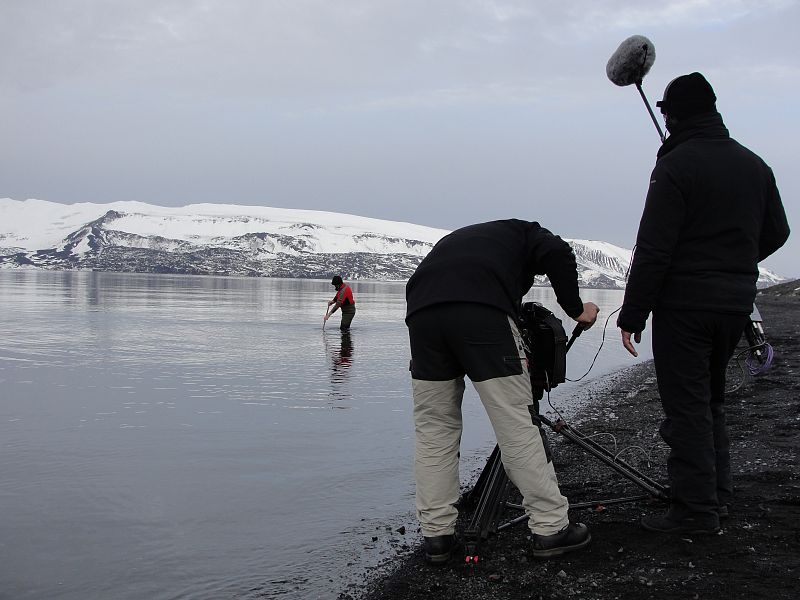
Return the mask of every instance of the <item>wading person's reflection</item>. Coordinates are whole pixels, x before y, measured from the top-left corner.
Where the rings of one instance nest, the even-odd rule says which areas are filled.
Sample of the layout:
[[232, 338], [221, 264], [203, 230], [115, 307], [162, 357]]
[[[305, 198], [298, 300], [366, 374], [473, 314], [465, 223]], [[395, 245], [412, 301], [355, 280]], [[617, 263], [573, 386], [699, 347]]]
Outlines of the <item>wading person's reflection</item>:
[[327, 336], [325, 337], [326, 341], [326, 346], [331, 359], [331, 381], [335, 384], [342, 383], [345, 379], [352, 365], [353, 355], [353, 345], [352, 334], [348, 331], [341, 331], [340, 344], [331, 343]]

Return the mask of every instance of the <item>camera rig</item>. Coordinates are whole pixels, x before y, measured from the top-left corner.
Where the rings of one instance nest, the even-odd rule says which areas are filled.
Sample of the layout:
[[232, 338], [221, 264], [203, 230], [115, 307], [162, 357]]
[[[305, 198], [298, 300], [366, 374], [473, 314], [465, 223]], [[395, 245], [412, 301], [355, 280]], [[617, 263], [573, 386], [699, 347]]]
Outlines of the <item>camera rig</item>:
[[[667, 487], [650, 478], [589, 437], [584, 435], [561, 419], [554, 422], [539, 413], [539, 401], [544, 394], [566, 380], [566, 353], [583, 330], [581, 323], [577, 325], [568, 340], [560, 319], [539, 303], [527, 302], [522, 304], [519, 321], [520, 333], [526, 348], [534, 402], [529, 407], [533, 424], [538, 428], [548, 457], [550, 450], [542, 425], [547, 426], [643, 489], [647, 493], [630, 497], [607, 499], [570, 504], [570, 508], [588, 508], [649, 499], [668, 500]], [[459, 500], [459, 508], [474, 509], [473, 514], [463, 533], [467, 564], [474, 565], [479, 561], [481, 544], [493, 535], [527, 519], [526, 514], [501, 523], [499, 518], [505, 508], [524, 510], [521, 505], [507, 502], [512, 485], [503, 467], [500, 448], [496, 445], [474, 487]]]
[[[520, 333], [526, 348], [533, 397], [536, 402], [542, 398], [545, 391], [549, 391], [566, 380], [566, 370], [567, 336], [560, 320], [550, 311], [537, 302], [527, 302], [522, 304], [519, 317], [520, 325]], [[583, 331], [579, 325], [573, 333], [573, 337], [569, 344]]]

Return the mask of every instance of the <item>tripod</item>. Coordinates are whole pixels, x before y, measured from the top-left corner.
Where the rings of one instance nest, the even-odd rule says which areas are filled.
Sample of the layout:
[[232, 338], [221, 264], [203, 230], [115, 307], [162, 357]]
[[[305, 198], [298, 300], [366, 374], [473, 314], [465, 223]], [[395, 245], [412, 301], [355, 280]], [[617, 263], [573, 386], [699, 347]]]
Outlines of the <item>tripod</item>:
[[[521, 505], [507, 502], [512, 484], [503, 467], [500, 448], [496, 445], [490, 456], [473, 489], [463, 496], [459, 503], [461, 507], [475, 507], [473, 515], [464, 532], [466, 563], [473, 565], [478, 562], [480, 555], [480, 546], [492, 535], [528, 519], [526, 514], [498, 525], [498, 517], [504, 508], [523, 510]], [[554, 422], [539, 413], [539, 401], [544, 391], [539, 389], [538, 396], [529, 408], [533, 424], [539, 429], [548, 457], [550, 452], [542, 427], [544, 425], [576, 444], [585, 452], [599, 460], [647, 492], [639, 495], [570, 504], [570, 508], [584, 508], [638, 501], [653, 498], [668, 500], [667, 487], [655, 481], [602, 446], [570, 426], [561, 419]], [[566, 347], [567, 352], [582, 330], [580, 325], [575, 328]]]

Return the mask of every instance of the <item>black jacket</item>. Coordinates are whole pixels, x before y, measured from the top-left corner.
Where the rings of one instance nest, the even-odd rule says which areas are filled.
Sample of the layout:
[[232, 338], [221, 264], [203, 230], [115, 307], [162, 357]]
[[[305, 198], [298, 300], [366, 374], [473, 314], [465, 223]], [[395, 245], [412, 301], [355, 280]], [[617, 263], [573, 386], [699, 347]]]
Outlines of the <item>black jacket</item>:
[[680, 124], [659, 150], [638, 232], [635, 251], [622, 309], [617, 323], [624, 331], [642, 332], [649, 314], [653, 309], [704, 310], [731, 313], [750, 314], [756, 293], [758, 263], [783, 245], [790, 234], [788, 224], [772, 170], [755, 154], [731, 138], [718, 113], [714, 112], [693, 117]]
[[513, 219], [496, 221], [468, 226], [453, 232], [441, 239], [423, 260], [409, 280], [406, 288], [407, 318], [417, 311], [428, 306], [445, 302], [473, 302], [495, 306], [514, 318], [518, 316], [521, 299], [531, 288], [535, 275], [547, 275], [555, 291], [558, 302], [571, 318], [583, 313], [583, 304], [578, 292], [576, 259], [570, 245], [537, 223]]

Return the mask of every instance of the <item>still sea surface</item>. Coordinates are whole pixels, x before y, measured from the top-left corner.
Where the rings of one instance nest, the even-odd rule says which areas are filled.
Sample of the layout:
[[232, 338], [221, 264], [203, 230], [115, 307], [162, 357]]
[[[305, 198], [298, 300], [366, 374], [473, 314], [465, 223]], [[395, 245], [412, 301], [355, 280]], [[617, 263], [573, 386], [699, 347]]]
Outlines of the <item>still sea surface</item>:
[[[167, 599], [334, 598], [348, 586], [358, 585], [362, 574], [419, 541], [413, 513], [413, 436], [403, 282], [353, 282], [358, 311], [349, 337], [338, 332], [338, 313], [322, 328], [322, 318], [334, 290], [327, 281], [75, 272], [0, 271], [0, 599]], [[475, 392], [469, 385], [464, 403], [463, 481], [482, 467], [495, 439]], [[577, 379], [588, 369], [601, 341], [605, 319], [622, 301], [621, 291], [585, 290], [583, 299], [595, 301], [603, 309], [597, 327], [583, 334], [568, 354], [568, 378]], [[587, 381], [635, 362], [621, 348], [613, 316], [606, 334], [606, 342]], [[553, 404], [567, 412], [584, 383], [564, 383], [553, 392]], [[550, 288], [534, 288], [528, 298], [542, 302], [563, 319], [569, 334], [573, 323], [559, 311]], [[649, 342], [645, 339], [639, 361], [649, 357]]]

